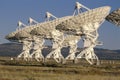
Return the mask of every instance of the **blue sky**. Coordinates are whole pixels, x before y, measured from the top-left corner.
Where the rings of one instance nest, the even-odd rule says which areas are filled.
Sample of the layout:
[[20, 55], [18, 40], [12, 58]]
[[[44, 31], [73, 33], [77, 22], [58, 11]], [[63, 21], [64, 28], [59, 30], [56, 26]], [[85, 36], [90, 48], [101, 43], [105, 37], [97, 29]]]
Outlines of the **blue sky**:
[[[13, 31], [17, 28], [17, 23], [20, 19], [23, 23], [27, 24], [29, 16], [30, 17], [31, 17], [39, 22], [41, 22], [45, 20], [44, 18], [45, 12], [49, 11], [49, 12], [53, 13], [56, 17], [61, 17], [73, 14], [75, 2], [77, 1], [92, 9], [95, 8], [102, 6], [110, 6], [112, 7], [111, 11], [116, 9], [120, 8], [120, 0], [0, 0], [0, 43], [5, 43], [9, 42], [8, 40], [4, 39], [4, 36]], [[99, 29], [99, 40], [102, 41], [103, 41], [104, 45], [100, 46], [101, 48], [110, 49], [120, 49], [120, 27], [116, 27], [116, 26], [106, 21], [101, 25], [101, 27]]]

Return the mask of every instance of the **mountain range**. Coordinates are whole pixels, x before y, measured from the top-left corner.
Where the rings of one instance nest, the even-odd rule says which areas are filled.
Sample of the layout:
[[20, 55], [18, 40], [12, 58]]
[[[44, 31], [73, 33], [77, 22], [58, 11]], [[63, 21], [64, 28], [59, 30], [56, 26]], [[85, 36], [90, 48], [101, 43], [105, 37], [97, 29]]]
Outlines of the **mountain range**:
[[[4, 56], [15, 57], [19, 54], [21, 53], [22, 49], [22, 45], [17, 43], [3, 43], [5, 44], [0, 44], [0, 56]], [[107, 59], [114, 60], [120, 60], [120, 50], [113, 50], [98, 48], [96, 48], [94, 49], [96, 54], [99, 58], [100, 59], [106, 59], [109, 60]], [[51, 47], [46, 47], [48, 48], [44, 48], [42, 51], [44, 56], [46, 55], [52, 50]], [[62, 49], [62, 53], [65, 57], [66, 56], [69, 50], [68, 48], [64, 48]]]

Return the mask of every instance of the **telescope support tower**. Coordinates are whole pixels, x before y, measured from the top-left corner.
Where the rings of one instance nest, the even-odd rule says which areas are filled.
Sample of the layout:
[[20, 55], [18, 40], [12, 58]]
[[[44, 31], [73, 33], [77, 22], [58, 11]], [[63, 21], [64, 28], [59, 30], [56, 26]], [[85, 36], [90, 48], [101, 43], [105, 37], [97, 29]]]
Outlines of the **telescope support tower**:
[[23, 46], [22, 51], [17, 57], [19, 60], [20, 58], [26, 61], [30, 60], [31, 58], [30, 53], [32, 42], [27, 40], [23, 40], [22, 43]]
[[33, 46], [32, 50], [33, 48], [33, 50], [31, 54], [31, 57], [37, 61], [40, 62], [40, 61], [44, 62], [44, 55], [43, 57], [42, 52], [44, 41], [44, 39], [34, 36], [32, 37], [34, 37], [33, 41], [34, 39]]
[[[82, 51], [78, 54], [75, 60], [75, 63], [77, 59], [80, 58], [85, 58], [91, 65], [95, 63], [99, 65], [99, 60], [95, 53], [94, 52], [94, 47], [97, 45], [101, 45], [100, 42], [97, 41], [97, 39], [99, 35], [97, 31], [97, 29], [94, 30], [96, 31], [92, 32], [88, 32], [84, 30], [85, 31], [83, 37], [84, 46], [82, 47], [84, 47]], [[99, 24], [97, 25], [97, 24], [93, 26], [95, 27], [96, 29], [98, 25], [99, 27]], [[96, 59], [96, 63], [95, 61]]]
[[63, 63], [61, 62], [65, 59], [64, 58], [61, 53], [62, 44], [64, 40], [64, 38], [63, 33], [60, 32], [56, 30], [54, 30], [52, 34], [53, 40], [53, 44], [52, 49], [55, 49], [53, 51], [49, 53], [46, 57], [46, 60], [52, 58], [58, 63]]

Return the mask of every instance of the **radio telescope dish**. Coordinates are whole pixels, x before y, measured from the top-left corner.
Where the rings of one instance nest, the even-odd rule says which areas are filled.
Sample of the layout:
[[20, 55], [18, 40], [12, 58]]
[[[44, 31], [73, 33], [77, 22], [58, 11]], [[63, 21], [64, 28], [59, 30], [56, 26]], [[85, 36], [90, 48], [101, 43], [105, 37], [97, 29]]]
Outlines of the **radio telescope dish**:
[[65, 16], [67, 17], [58, 18], [54, 20], [45, 22], [38, 26], [35, 27], [37, 28], [31, 29], [33, 30], [29, 33], [32, 35], [43, 36], [45, 38], [50, 38], [50, 35], [52, 38], [52, 35], [50, 33], [55, 30], [56, 30], [55, 27], [62, 22], [64, 22], [66, 20], [71, 18], [73, 16]]
[[56, 29], [61, 30], [59, 31], [70, 33], [71, 35], [71, 32], [77, 35], [81, 34], [83, 30], [89, 31], [93, 32], [91, 31], [95, 30], [95, 27], [97, 30], [98, 27], [91, 26], [96, 24], [93, 23], [98, 23], [98, 24], [102, 23], [102, 22], [104, 19], [108, 14], [110, 10], [110, 7], [106, 6], [104, 7], [102, 7], [90, 10], [79, 14], [69, 19], [68, 19], [57, 26], [56, 25]]
[[[24, 35], [24, 39], [25, 38], [30, 37], [29, 31], [30, 32], [34, 27], [35, 29], [36, 25], [32, 25], [30, 26], [26, 26], [23, 28], [10, 33], [8, 35], [7, 34], [5, 38], [11, 41], [15, 41], [15, 42], [22, 38], [22, 40]], [[26, 34], [24, 34], [24, 33], [25, 33]], [[27, 37], [27, 35], [28, 35], [28, 36]]]
[[120, 26], [120, 8], [110, 13], [106, 18], [106, 20], [118, 26]]
[[99, 60], [95, 53], [94, 52], [94, 47], [99, 44], [95, 42], [97, 42], [98, 35], [99, 36], [97, 31], [100, 26], [104, 21], [105, 17], [109, 14], [110, 8], [109, 6], [104, 6], [106, 7], [101, 7], [87, 11], [77, 15], [69, 19], [68, 19], [57, 26], [56, 25], [56, 29], [57, 29], [65, 33], [74, 35], [82, 37], [80, 36], [84, 36], [85, 37], [84, 40], [84, 47], [82, 51], [81, 50], [80, 54], [77, 55], [75, 59], [75, 63], [78, 59], [79, 58], [84, 58], [91, 64], [95, 63], [92, 61], [96, 60], [97, 62], [97, 64], [99, 64]]
[[21, 31], [15, 34], [15, 38], [19, 40], [30, 37], [32, 36], [28, 33], [24, 31]]
[[11, 41], [17, 41], [17, 40], [22, 38], [22, 40], [24, 35], [24, 38], [30, 37], [31, 33], [33, 35], [42, 35], [47, 33], [48, 34], [51, 30], [55, 29], [55, 26], [59, 24], [65, 20], [66, 20], [72, 17], [73, 16], [65, 16], [67, 17], [58, 18], [54, 20], [49, 21], [40, 23], [34, 25], [26, 26], [23, 28], [15, 31], [7, 35], [5, 38]]

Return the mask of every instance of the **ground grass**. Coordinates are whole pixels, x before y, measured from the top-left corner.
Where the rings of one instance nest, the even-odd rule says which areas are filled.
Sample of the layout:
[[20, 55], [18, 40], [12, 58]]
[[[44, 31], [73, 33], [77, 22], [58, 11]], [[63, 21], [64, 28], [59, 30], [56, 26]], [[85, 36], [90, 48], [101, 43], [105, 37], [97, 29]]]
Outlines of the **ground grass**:
[[50, 62], [43, 64], [44, 63], [39, 63], [35, 61], [28, 62], [22, 61], [10, 61], [10, 59], [8, 58], [2, 58], [4, 57], [0, 58], [0, 80], [120, 80], [120, 65], [118, 64], [102, 64], [98, 66], [94, 65], [93, 66], [86, 64], [75, 64], [71, 63], [64, 65], [58, 64], [54, 62]]

